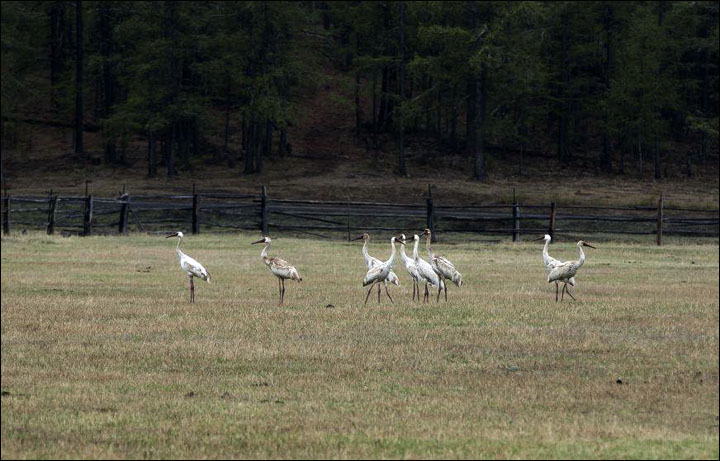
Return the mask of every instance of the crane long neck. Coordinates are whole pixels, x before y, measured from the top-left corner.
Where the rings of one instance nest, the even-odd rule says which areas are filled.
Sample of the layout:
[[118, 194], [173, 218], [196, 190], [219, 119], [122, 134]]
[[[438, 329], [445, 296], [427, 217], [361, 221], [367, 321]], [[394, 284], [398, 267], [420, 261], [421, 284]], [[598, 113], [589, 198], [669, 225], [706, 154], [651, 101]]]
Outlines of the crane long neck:
[[264, 261], [267, 257], [268, 251], [271, 244], [271, 242], [266, 242], [264, 247], [261, 253], [261, 257]]
[[583, 264], [585, 261], [585, 255], [583, 250], [582, 249], [582, 244], [578, 244], [577, 247], [578, 247], [579, 257], [577, 264], [577, 266], [578, 268], [583, 265]]
[[408, 257], [406, 253], [405, 246], [403, 245], [401, 245], [400, 253], [403, 260], [404, 261], [407, 263], [409, 263], [413, 261], [412, 259]]
[[417, 261], [419, 258], [418, 252], [419, 242], [419, 238], [415, 238], [414, 243], [413, 256], [413, 260]]
[[393, 240], [391, 240], [391, 245], [392, 249], [390, 257], [386, 263], [387, 264], [391, 267], [392, 267], [396, 253], [395, 241]]
[[544, 244], [543, 251], [543, 260], [546, 261], [549, 257], [548, 250], [550, 242], [549, 238], [547, 241], [546, 239]]
[[426, 248], [430, 259], [433, 259], [434, 257], [434, 253], [430, 245], [431, 240], [431, 236], [432, 235], [428, 234], [426, 236]]
[[369, 239], [364, 239], [364, 243], [362, 249], [362, 253], [365, 260], [368, 260], [370, 256], [369, 257], [367, 246], [368, 248]]

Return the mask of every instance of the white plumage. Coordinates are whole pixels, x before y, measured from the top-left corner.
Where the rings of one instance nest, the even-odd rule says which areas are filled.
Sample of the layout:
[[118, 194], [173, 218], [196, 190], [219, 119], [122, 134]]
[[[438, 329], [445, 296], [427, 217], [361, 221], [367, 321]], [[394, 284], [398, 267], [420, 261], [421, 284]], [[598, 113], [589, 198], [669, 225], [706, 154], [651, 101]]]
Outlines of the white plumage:
[[[365, 233], [352, 240], [358, 240], [362, 239], [364, 241], [362, 249], [362, 253], [365, 264], [368, 270], [378, 265], [382, 264], [382, 261], [370, 255], [368, 251], [368, 246], [370, 239], [369, 234]], [[389, 298], [390, 297], [389, 292], [387, 289], [387, 283], [389, 282], [397, 286], [400, 284], [399, 277], [391, 270], [387, 278], [383, 283]], [[381, 291], [380, 285], [378, 285], [378, 302], [380, 301]]]
[[[396, 253], [396, 246], [395, 248], [396, 237], [391, 237], [391, 249], [392, 247], [390, 258], [386, 261], [375, 265], [367, 271], [366, 275], [363, 282], [363, 286], [371, 285], [366, 297], [365, 304], [366, 304], [374, 284], [386, 281], [391, 273]], [[386, 294], [390, 298], [391, 302], [394, 302], [387, 289], [387, 285], [385, 285]]]
[[178, 242], [176, 247], [176, 251], [181, 269], [188, 275], [190, 284], [190, 298], [191, 302], [194, 302], [194, 288], [193, 277], [197, 277], [210, 283], [210, 274], [200, 263], [193, 258], [183, 253], [180, 248], [180, 244], [185, 235], [181, 232], [177, 232], [165, 238], [178, 237]]
[[[400, 253], [404, 263], [407, 271], [411, 277], [413, 284], [413, 300], [414, 302], [417, 292], [417, 297], [419, 301], [419, 289], [418, 284], [420, 280], [420, 276], [418, 272], [418, 265], [415, 259], [407, 256], [404, 244], [401, 248]], [[401, 242], [406, 243], [406, 236], [403, 234], [400, 235]]]
[[[425, 284], [425, 288], [424, 301], [429, 300], [429, 294], [428, 285], [434, 287], [438, 287], [438, 299], [440, 291], [444, 289], [445, 285], [442, 279], [435, 271], [430, 263], [419, 257], [418, 250], [420, 237], [416, 233], [413, 237], [414, 242], [413, 255], [413, 259], [415, 263], [419, 281], [424, 282]], [[419, 298], [419, 290], [418, 292], [418, 300]]]
[[557, 301], [557, 282], [564, 282], [562, 300], [564, 297], [564, 293], [567, 292], [575, 300], [574, 296], [566, 289], [570, 279], [574, 277], [579, 269], [585, 263], [585, 255], [582, 249], [582, 246], [586, 246], [594, 249], [595, 247], [581, 240], [577, 244], [579, 255], [579, 259], [576, 261], [571, 261], [560, 263], [553, 268], [548, 275], [548, 283], [556, 282], [556, 303]]
[[[543, 238], [545, 242], [543, 249], [543, 260], [545, 267], [547, 275], [558, 265], [562, 264], [563, 262], [549, 256], [548, 251], [549, 245], [552, 239], [551, 235], [545, 234]], [[575, 286], [575, 280], [573, 276], [568, 281], [569, 286]]]

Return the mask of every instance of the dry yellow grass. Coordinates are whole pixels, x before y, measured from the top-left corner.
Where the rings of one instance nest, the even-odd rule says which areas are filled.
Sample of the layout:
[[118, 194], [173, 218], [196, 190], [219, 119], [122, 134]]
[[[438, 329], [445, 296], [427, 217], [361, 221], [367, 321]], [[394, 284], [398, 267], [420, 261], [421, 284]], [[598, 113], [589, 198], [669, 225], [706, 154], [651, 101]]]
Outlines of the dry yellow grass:
[[[304, 278], [303, 284], [287, 283], [286, 306], [277, 307], [277, 283], [261, 262], [254, 234], [187, 236], [182, 248], [205, 265], [214, 278], [212, 284], [196, 283], [196, 304], [188, 304], [187, 282], [176, 262], [173, 241], [151, 236], [67, 238], [31, 234], [2, 240], [2, 458], [311, 458], [495, 458], [718, 458], [718, 244], [658, 246], [604, 243], [588, 253], [588, 260], [578, 276], [577, 299], [555, 304], [553, 286], [545, 283], [539, 244], [439, 244], [436, 250], [450, 258], [464, 275], [464, 286], [450, 288], [448, 303], [424, 305], [410, 302], [411, 286], [400, 261], [396, 268], [403, 286], [391, 288], [396, 304], [372, 298], [364, 308], [363, 267], [359, 244], [278, 238], [270, 250], [296, 265]], [[575, 258], [575, 246], [565, 243], [551, 246], [551, 254], [561, 259]], [[389, 250], [377, 235], [370, 252], [383, 259]]]

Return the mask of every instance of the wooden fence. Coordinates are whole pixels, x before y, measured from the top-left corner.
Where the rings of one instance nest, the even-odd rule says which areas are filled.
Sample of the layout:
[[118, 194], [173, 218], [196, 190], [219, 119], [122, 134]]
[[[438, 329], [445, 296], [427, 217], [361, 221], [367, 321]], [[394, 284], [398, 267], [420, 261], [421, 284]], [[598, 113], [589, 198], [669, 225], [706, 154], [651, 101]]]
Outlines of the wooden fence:
[[663, 235], [719, 237], [718, 209], [696, 209], [676, 207], [666, 204], [662, 195], [654, 206], [614, 207], [588, 206], [559, 206], [554, 202], [547, 204], [524, 204], [516, 203], [485, 205], [443, 205], [435, 203], [429, 187], [425, 203], [405, 204], [355, 201], [334, 201], [271, 199], [264, 185], [259, 194], [197, 193], [182, 195], [158, 194], [131, 195], [126, 193], [114, 198], [95, 197], [91, 193], [84, 196], [24, 196], [6, 195], [2, 201], [2, 225], [4, 235], [19, 228], [45, 228], [49, 235], [58, 232], [81, 235], [106, 234], [125, 234], [130, 231], [163, 232], [189, 229], [193, 233], [239, 229], [260, 231], [265, 234], [283, 230], [330, 238], [340, 236], [349, 238], [365, 231], [419, 231], [427, 226], [435, 233], [465, 233], [506, 235], [517, 241], [524, 235], [560, 234], [585, 235], [601, 233], [610, 234], [655, 235], [656, 244], [661, 245]]

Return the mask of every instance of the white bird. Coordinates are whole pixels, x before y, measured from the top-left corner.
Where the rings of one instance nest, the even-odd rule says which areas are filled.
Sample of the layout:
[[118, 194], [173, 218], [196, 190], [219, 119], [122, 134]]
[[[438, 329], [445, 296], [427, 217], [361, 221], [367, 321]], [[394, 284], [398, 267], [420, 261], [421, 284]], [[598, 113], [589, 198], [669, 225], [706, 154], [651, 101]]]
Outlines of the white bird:
[[[387, 280], [392, 269], [396, 252], [395, 243], [397, 239], [396, 237], [391, 237], [391, 245], [392, 249], [390, 257], [387, 261], [375, 265], [367, 271], [366, 275], [363, 282], [363, 287], [370, 285], [365, 301], [366, 304], [374, 285]], [[390, 298], [391, 302], [394, 302], [387, 289], [387, 285], [385, 285], [386, 294]]]
[[[419, 302], [419, 288], [418, 284], [420, 280], [420, 276], [418, 272], [418, 267], [417, 263], [415, 259], [407, 256], [405, 249], [405, 245], [402, 245], [400, 251], [400, 253], [404, 263], [407, 271], [410, 275], [413, 282], [413, 300], [414, 302], [417, 292], [417, 298]], [[400, 234], [400, 240], [402, 243], [406, 243], [406, 238], [405, 234]], [[427, 286], [426, 289], [427, 292]]]
[[[563, 291], [561, 301], [564, 297], [564, 293], [566, 292], [574, 299], [574, 298], [567, 288], [567, 284], [572, 277], [574, 277], [579, 269], [583, 264], [585, 260], [585, 255], [582, 249], [582, 246], [586, 246], [592, 248], [597, 248], [581, 240], [577, 244], [579, 255], [579, 260], [575, 261], [562, 262], [551, 270], [548, 276], [548, 283], [555, 281], [555, 283], [559, 281], [564, 283]], [[556, 303], [558, 299], [557, 286], [556, 286]]]
[[261, 253], [261, 258], [273, 274], [278, 278], [279, 296], [280, 296], [279, 305], [283, 304], [285, 289], [284, 283], [285, 279], [292, 279], [301, 282], [302, 278], [295, 267], [291, 265], [286, 261], [276, 257], [267, 257], [268, 250], [271, 244], [271, 239], [266, 236], [252, 244], [264, 243], [265, 246]]
[[178, 242], [176, 247], [176, 251], [179, 261], [180, 266], [184, 272], [188, 275], [190, 284], [190, 301], [194, 303], [194, 288], [193, 277], [197, 277], [210, 283], [210, 274], [200, 263], [191, 257], [183, 253], [180, 249], [180, 244], [184, 236], [183, 232], [177, 232], [166, 237], [167, 238], [178, 237]]
[[[433, 269], [437, 274], [441, 278], [452, 281], [456, 286], [461, 287], [462, 283], [462, 276], [456, 269], [452, 263], [444, 257], [436, 255], [430, 247], [431, 237], [431, 233], [430, 229], [425, 229], [423, 233], [426, 237], [426, 248], [428, 252], [430, 263]], [[447, 302], [447, 283], [444, 283], [445, 299]], [[436, 302], [439, 300], [440, 291], [439, 289]]]
[[[425, 282], [424, 302], [429, 301], [429, 292], [428, 285], [434, 287], [438, 287], [438, 300], [440, 291], [444, 289], [445, 285], [442, 278], [435, 272], [431, 265], [431, 264], [419, 257], [418, 250], [420, 237], [416, 234], [413, 237], [414, 242], [413, 259], [416, 265], [419, 280]], [[418, 301], [419, 299], [419, 288], [418, 290]]]
[[[369, 254], [367, 249], [370, 238], [369, 234], [364, 233], [353, 240], [358, 240], [363, 239], [364, 243], [362, 249], [362, 254], [368, 270], [379, 264], [383, 262]], [[387, 282], [394, 283], [397, 287], [400, 284], [399, 279], [396, 274], [392, 270], [390, 273], [386, 281], [382, 282], [385, 286], [387, 294]], [[378, 284], [378, 302], [380, 302], [381, 292], [381, 288]]]
[[[543, 238], [545, 243], [543, 249], [543, 259], [546, 271], [548, 275], [554, 268], [563, 262], [549, 256], [548, 252], [548, 248], [552, 238], [549, 234], [545, 234]], [[571, 277], [567, 282], [569, 285], [574, 287], [576, 283], [574, 277]], [[556, 293], [558, 289], [558, 282], [556, 282]]]

